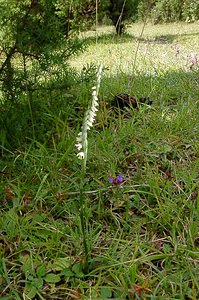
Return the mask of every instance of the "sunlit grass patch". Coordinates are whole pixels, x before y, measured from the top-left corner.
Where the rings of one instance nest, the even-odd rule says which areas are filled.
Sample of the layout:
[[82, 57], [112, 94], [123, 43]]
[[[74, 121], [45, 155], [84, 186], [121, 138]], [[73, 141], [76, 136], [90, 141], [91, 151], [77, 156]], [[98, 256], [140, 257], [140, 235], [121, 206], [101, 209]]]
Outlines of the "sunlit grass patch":
[[[113, 34], [111, 34], [112, 30], [110, 26], [110, 34], [103, 39], [103, 35], [101, 36], [103, 29], [99, 29], [99, 41], [94, 39], [92, 44], [88, 48], [86, 52], [82, 54], [78, 58], [71, 61], [71, 64], [75, 67], [80, 68], [86, 64], [84, 63], [94, 63], [99, 61], [108, 67], [111, 74], [124, 73], [132, 74], [132, 72], [144, 72], [156, 70], [161, 71], [173, 69], [176, 70], [182, 69], [187, 71], [189, 62], [189, 56], [191, 51], [198, 53], [199, 49], [198, 27], [198, 23], [185, 25], [181, 22], [176, 24], [166, 25], [159, 25], [153, 26], [149, 24], [134, 24], [128, 28], [127, 35], [123, 37], [117, 37]], [[179, 46], [179, 56], [176, 57], [175, 47]], [[138, 50], [135, 67], [134, 63], [135, 54]], [[98, 33], [94, 32], [90, 34], [94, 36]], [[142, 28], [144, 25], [144, 30], [142, 35]], [[105, 28], [105, 32], [107, 32], [107, 28]], [[118, 44], [116, 41], [118, 38]]]

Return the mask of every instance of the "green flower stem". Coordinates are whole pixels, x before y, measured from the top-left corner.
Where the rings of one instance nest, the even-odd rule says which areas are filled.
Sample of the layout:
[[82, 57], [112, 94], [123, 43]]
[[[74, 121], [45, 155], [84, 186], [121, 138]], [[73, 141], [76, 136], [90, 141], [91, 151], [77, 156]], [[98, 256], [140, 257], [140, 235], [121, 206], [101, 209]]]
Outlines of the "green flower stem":
[[88, 266], [89, 254], [87, 242], [87, 234], [85, 218], [85, 200], [84, 202], [85, 194], [84, 192], [85, 182], [86, 166], [84, 161], [83, 159], [82, 164], [81, 180], [80, 185], [80, 218], [81, 228], [83, 240], [84, 255], [83, 264], [83, 270], [85, 274], [88, 273]]

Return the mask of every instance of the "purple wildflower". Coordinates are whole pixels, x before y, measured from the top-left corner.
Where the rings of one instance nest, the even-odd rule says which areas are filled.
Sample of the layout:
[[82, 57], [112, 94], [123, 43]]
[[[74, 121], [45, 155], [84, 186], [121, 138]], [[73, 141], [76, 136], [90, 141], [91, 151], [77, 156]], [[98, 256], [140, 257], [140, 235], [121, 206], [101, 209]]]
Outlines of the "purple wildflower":
[[122, 175], [120, 174], [115, 178], [111, 178], [113, 177], [108, 178], [109, 182], [114, 185], [118, 185], [122, 183], [124, 180]]
[[189, 67], [191, 71], [193, 68], [197, 63], [197, 57], [195, 53], [191, 52], [190, 54], [189, 61]]

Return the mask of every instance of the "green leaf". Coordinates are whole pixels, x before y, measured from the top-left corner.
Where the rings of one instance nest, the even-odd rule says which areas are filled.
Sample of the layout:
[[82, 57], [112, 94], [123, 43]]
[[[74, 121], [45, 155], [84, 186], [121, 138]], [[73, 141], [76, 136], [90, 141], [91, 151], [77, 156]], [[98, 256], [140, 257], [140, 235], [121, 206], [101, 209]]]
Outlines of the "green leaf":
[[65, 268], [67, 269], [62, 270], [60, 274], [61, 275], [65, 276], [66, 277], [71, 277], [75, 275], [70, 268]]
[[84, 275], [83, 271], [82, 270], [82, 265], [79, 263], [75, 264], [74, 264], [72, 268], [72, 270], [75, 274], [77, 277], [83, 277]]
[[26, 255], [21, 255], [20, 260], [20, 261], [22, 264], [22, 270], [25, 274], [26, 278], [27, 277], [34, 274], [33, 266], [32, 264], [32, 260], [29, 254], [24, 254]]
[[101, 289], [101, 295], [102, 299], [107, 299], [112, 297], [112, 291], [109, 289], [105, 287], [104, 287], [102, 288]]
[[60, 276], [56, 274], [50, 273], [51, 274], [47, 274], [44, 279], [45, 279], [46, 282], [52, 283], [56, 283], [60, 281], [61, 279], [61, 277]]
[[45, 265], [42, 265], [38, 267], [36, 271], [36, 273], [38, 277], [42, 277], [45, 276], [46, 272], [46, 268]]
[[31, 283], [31, 285], [37, 288], [37, 289], [41, 289], [43, 285], [43, 279], [41, 278], [34, 278]]
[[36, 287], [32, 286], [29, 291], [27, 295], [27, 299], [32, 299], [36, 296], [37, 292], [37, 291]]
[[71, 264], [68, 257], [64, 257], [66, 258], [57, 258], [53, 263], [51, 266], [52, 269], [56, 271], [60, 271], [66, 268], [70, 267]]

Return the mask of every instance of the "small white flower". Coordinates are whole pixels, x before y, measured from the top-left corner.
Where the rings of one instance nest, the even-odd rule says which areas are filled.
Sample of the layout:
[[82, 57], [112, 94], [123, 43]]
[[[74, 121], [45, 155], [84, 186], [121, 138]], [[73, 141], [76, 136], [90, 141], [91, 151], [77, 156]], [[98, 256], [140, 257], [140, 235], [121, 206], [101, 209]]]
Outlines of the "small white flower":
[[87, 123], [88, 129], [89, 131], [92, 126], [94, 121], [94, 120], [93, 118], [92, 120], [88, 120]]
[[91, 110], [89, 116], [90, 119], [94, 119], [96, 115], [95, 111]]
[[79, 144], [75, 144], [75, 145], [79, 152], [82, 148], [82, 144], [78, 143]]
[[84, 152], [79, 152], [77, 155], [78, 159], [83, 160], [84, 158]]
[[79, 132], [79, 133], [76, 139], [78, 143], [79, 142], [82, 142], [82, 132]]
[[99, 105], [98, 102], [98, 97], [94, 95], [93, 96], [93, 104], [94, 106], [98, 106]]

